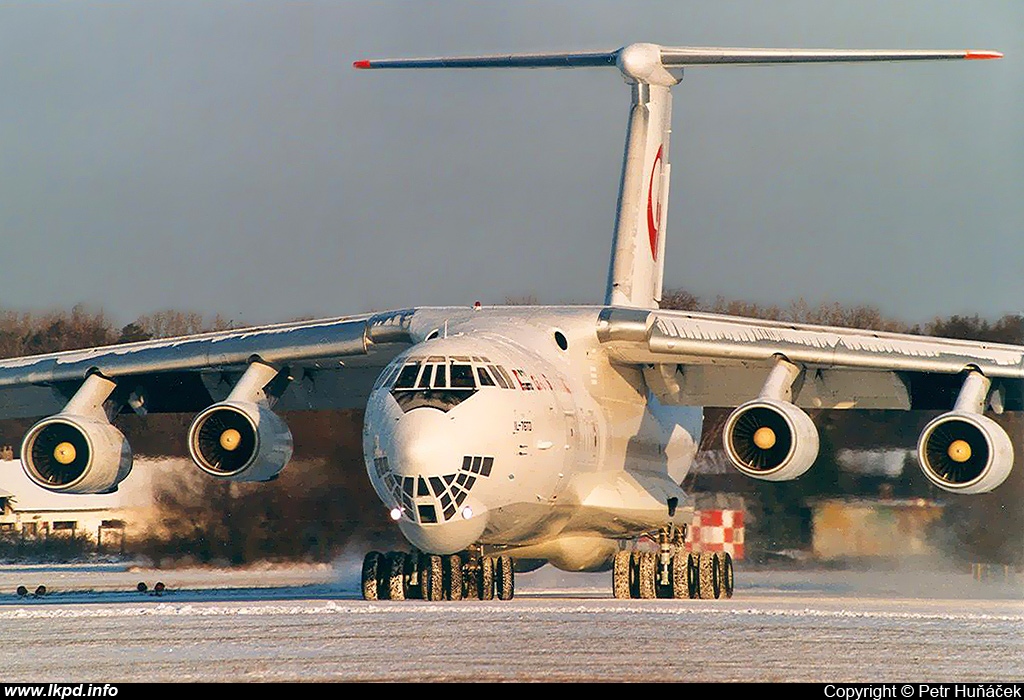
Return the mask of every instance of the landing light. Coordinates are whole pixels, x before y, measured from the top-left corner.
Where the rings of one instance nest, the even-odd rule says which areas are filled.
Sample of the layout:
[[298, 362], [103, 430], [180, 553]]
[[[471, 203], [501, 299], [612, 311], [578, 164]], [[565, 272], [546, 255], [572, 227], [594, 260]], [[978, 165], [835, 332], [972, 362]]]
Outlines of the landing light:
[[397, 507], [391, 509], [389, 515], [393, 521], [398, 521], [402, 516], [402, 510]]
[[473, 517], [473, 513], [472, 509], [467, 505], [462, 511], [462, 517], [467, 520]]

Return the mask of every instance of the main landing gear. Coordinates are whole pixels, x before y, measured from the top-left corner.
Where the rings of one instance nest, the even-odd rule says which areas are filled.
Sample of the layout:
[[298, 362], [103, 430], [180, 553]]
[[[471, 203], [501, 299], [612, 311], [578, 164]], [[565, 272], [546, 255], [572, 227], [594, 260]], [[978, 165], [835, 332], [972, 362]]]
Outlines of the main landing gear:
[[730, 554], [723, 552], [688, 552], [683, 549], [683, 537], [678, 530], [664, 529], [659, 532], [659, 551], [622, 550], [616, 553], [613, 565], [613, 596], [621, 599], [686, 598], [715, 599], [732, 597], [734, 588], [733, 560]]
[[395, 600], [418, 599], [435, 601], [472, 599], [487, 600], [511, 600], [514, 595], [514, 566], [510, 556], [492, 557], [473, 552], [465, 552], [449, 555], [434, 555], [393, 551], [385, 553], [372, 551], [365, 556], [362, 567], [362, 595], [365, 600]]

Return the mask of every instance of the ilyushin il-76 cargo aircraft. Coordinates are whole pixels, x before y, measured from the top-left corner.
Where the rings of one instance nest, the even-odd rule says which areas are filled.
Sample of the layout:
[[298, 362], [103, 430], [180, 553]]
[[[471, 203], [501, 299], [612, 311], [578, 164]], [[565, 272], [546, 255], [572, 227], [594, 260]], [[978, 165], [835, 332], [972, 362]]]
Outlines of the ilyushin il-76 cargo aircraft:
[[[211, 478], [232, 481], [272, 481], [292, 456], [292, 435], [279, 412], [364, 407], [363, 450], [368, 477], [387, 512], [411, 545], [409, 552], [369, 552], [362, 562], [362, 594], [367, 599], [510, 599], [517, 573], [548, 563], [566, 571], [612, 571], [611, 593], [618, 598], [719, 598], [733, 595], [733, 563], [728, 555], [685, 551], [684, 532], [693, 515], [693, 500], [680, 488], [700, 441], [704, 406], [734, 407], [723, 428], [723, 448], [736, 469], [754, 479], [781, 481], [798, 478], [810, 468], [818, 452], [818, 432], [804, 409], [927, 409], [945, 411], [925, 426], [916, 447], [921, 468], [931, 483], [951, 493], [972, 494], [991, 491], [1006, 479], [1013, 463], [1012, 439], [986, 412], [1024, 409], [1024, 347], [658, 309], [662, 293], [670, 174], [671, 92], [688, 66], [999, 58], [998, 52], [962, 50], [812, 50], [672, 47], [640, 43], [614, 51], [355, 61], [357, 69], [618, 68], [632, 94], [605, 301], [592, 306], [421, 307], [0, 360], [0, 418], [45, 416], [26, 433], [19, 454], [31, 481], [54, 493], [111, 493], [130, 473], [133, 451], [114, 423], [119, 413], [195, 412], [186, 440], [192, 459]], [[646, 534], [659, 548], [634, 546]]]

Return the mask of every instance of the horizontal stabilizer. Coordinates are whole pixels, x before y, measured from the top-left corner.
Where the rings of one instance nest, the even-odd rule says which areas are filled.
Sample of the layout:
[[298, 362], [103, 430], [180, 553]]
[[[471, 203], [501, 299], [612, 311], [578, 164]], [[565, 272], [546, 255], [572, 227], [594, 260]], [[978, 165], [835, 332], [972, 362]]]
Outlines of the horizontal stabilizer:
[[976, 59], [987, 58], [1001, 58], [1002, 54], [994, 51], [964, 50], [857, 50], [821, 49], [727, 48], [661, 47], [661, 62], [666, 67], [701, 65], [721, 65], [726, 64], [759, 65], [791, 63], [843, 62]]
[[615, 66], [618, 51], [598, 52], [522, 54], [454, 57], [385, 59], [376, 59], [355, 61], [353, 67], [363, 69], [392, 68], [563, 68]]
[[1002, 58], [1001, 52], [987, 50], [874, 50], [759, 48], [673, 47], [643, 44], [627, 46], [613, 51], [490, 55], [424, 58], [370, 59], [355, 61], [353, 67], [363, 69], [424, 68], [568, 68], [616, 66], [621, 56], [634, 47], [640, 46], [657, 50], [663, 67], [704, 66], [734, 64], [747, 65], [760, 65], [792, 63], [933, 60], [983, 59]]

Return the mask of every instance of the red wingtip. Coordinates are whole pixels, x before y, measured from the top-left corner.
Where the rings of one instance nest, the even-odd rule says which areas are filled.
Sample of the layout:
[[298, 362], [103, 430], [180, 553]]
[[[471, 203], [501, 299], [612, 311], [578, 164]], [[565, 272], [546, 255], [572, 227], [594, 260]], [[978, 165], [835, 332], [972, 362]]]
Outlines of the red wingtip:
[[372, 67], [370, 60], [358, 60], [353, 63], [353, 67], [357, 69], [368, 69]]
[[970, 60], [981, 59], [998, 59], [1003, 57], [1003, 53], [996, 51], [976, 51], [968, 50], [963, 58]]

